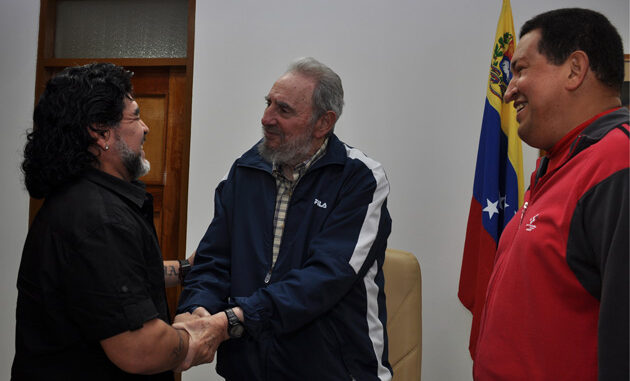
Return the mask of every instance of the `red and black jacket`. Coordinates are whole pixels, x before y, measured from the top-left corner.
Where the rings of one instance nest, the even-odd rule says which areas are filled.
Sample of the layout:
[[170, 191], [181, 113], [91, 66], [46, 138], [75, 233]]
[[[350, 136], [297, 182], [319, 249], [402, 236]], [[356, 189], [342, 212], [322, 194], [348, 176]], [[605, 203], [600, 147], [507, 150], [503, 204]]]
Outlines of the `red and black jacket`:
[[629, 272], [629, 174], [630, 150], [628, 109], [622, 108], [608, 111], [577, 127], [550, 150], [549, 155], [540, 159], [525, 198], [525, 204], [504, 230], [499, 243], [495, 265], [488, 288], [473, 371], [475, 380], [628, 380]]

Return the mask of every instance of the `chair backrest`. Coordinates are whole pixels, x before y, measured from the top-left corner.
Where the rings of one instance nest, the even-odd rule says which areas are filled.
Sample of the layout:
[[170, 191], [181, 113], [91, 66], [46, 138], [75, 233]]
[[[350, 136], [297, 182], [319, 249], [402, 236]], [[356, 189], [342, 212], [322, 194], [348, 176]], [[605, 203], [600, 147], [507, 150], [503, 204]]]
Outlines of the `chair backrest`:
[[387, 249], [383, 269], [385, 280], [385, 288], [387, 312], [387, 326], [389, 349], [389, 360], [394, 372], [393, 381], [415, 381], [421, 379], [422, 338], [421, 273], [419, 263], [413, 254], [399, 250]]

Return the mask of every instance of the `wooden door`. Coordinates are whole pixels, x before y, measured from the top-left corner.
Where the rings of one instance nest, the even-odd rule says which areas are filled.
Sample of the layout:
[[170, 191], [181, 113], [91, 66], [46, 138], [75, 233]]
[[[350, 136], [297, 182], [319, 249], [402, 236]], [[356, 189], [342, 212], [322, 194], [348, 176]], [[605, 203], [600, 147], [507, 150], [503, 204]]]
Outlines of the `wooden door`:
[[[134, 91], [134, 97], [140, 107], [140, 116], [150, 129], [144, 144], [144, 150], [147, 158], [151, 164], [151, 171], [140, 179], [147, 184], [147, 191], [154, 196], [154, 221], [164, 260], [175, 260], [184, 256], [179, 253], [184, 246], [185, 237], [187, 186], [187, 171], [184, 171], [188, 160], [187, 149], [188, 135], [185, 127], [187, 122], [186, 74], [184, 68], [172, 67], [128, 67], [134, 74], [132, 80]], [[171, 316], [175, 313], [180, 290], [177, 286], [166, 290]]]

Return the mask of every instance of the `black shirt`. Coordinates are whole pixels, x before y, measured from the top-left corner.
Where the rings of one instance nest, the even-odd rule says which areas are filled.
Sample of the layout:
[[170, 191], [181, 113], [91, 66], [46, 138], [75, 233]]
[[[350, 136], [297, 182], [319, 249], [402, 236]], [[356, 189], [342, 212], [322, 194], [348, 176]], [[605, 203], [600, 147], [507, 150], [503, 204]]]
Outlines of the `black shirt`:
[[96, 170], [90, 170], [83, 177], [56, 191], [47, 198], [32, 224], [25, 243], [17, 281], [18, 293], [17, 309], [16, 350], [12, 371], [12, 380], [131, 380], [140, 379], [173, 380], [172, 371], [152, 376], [130, 375], [117, 368], [107, 357], [100, 344], [101, 340], [129, 330], [139, 329], [147, 321], [157, 318], [169, 322], [166, 300], [162, 257], [154, 227], [152, 198], [140, 182], [130, 183]]

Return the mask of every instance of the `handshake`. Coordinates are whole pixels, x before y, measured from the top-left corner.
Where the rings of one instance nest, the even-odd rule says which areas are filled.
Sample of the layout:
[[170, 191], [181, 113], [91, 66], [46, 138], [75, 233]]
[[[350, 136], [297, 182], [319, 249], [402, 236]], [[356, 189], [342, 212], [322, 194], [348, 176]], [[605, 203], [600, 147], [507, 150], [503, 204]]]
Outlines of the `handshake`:
[[[219, 344], [229, 338], [228, 329], [228, 322], [226, 314], [222, 312], [212, 315], [203, 307], [197, 307], [192, 314], [188, 312], [177, 315], [174, 320], [173, 328], [180, 330], [185, 330], [189, 336], [188, 350], [185, 358], [175, 371], [181, 372], [200, 364], [212, 362]], [[242, 322], [242, 313], [238, 307], [235, 311], [239, 316]]]

